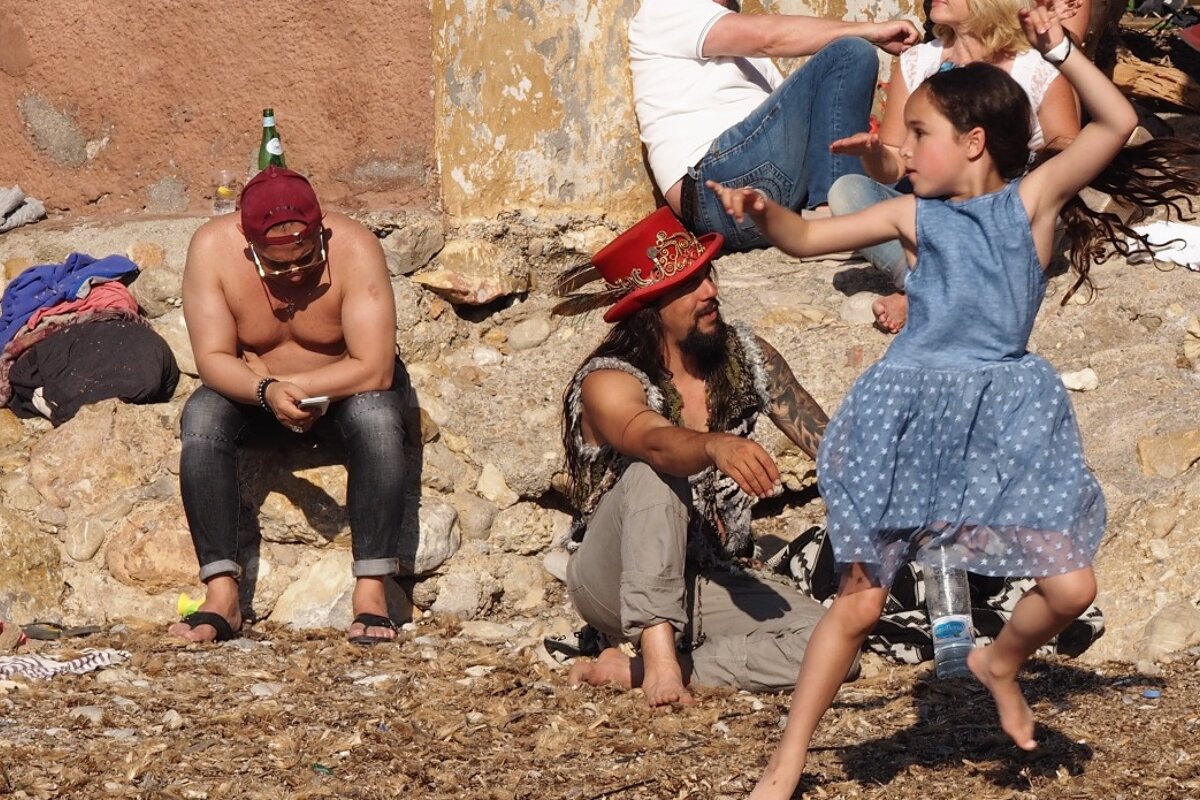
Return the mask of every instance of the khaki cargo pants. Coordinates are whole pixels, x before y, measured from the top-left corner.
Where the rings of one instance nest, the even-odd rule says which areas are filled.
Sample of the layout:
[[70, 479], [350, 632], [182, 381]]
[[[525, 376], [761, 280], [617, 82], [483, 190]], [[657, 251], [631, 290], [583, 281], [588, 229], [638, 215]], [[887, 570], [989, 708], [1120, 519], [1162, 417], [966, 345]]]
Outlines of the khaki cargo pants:
[[589, 524], [583, 542], [567, 563], [567, 588], [578, 611], [587, 622], [611, 638], [638, 644], [643, 629], [664, 622], [671, 623], [681, 644], [694, 646], [692, 684], [762, 691], [786, 690], [793, 685], [811, 633], [825, 610], [819, 603], [790, 587], [747, 575], [715, 570], [701, 576], [687, 555], [687, 526], [691, 505], [688, 480], [661, 475], [644, 463], [636, 461], [602, 499]]

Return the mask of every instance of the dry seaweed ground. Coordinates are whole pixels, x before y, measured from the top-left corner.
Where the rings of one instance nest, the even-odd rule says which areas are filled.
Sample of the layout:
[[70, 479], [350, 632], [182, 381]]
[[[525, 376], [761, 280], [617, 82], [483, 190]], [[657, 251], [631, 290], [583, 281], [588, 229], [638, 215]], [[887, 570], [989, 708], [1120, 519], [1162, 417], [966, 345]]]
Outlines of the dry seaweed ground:
[[[260, 625], [240, 641], [217, 646], [175, 644], [152, 630], [116, 629], [90, 638], [39, 645], [42, 653], [70, 657], [83, 645], [124, 648], [134, 655], [125, 667], [0, 689], [0, 797], [285, 798], [737, 798], [746, 794], [778, 735], [788, 696], [701, 690], [697, 706], [668, 713], [648, 711], [640, 694], [572, 687], [535, 649], [466, 640], [453, 619], [427, 619], [402, 635], [403, 643], [361, 650], [333, 631], [303, 633]], [[880, 663], [872, 676], [845, 687], [817, 734], [803, 796], [874, 798], [1200, 798], [1200, 651], [1191, 651], [1156, 677], [1140, 676], [1123, 664], [1093, 668], [1063, 660], [1034, 661], [1025, 676], [1026, 691], [1041, 721], [1039, 754], [1023, 756], [998, 734], [993, 706], [978, 685], [936, 681], [928, 668]], [[1158, 700], [1144, 697], [1148, 689], [1162, 691]]]

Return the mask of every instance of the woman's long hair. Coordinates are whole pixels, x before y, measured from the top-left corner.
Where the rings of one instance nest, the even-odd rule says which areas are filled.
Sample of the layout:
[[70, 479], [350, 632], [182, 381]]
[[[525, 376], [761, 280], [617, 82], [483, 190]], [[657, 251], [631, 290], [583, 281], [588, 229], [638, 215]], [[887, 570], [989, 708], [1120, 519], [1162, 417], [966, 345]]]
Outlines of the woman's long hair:
[[[1179, 139], [1155, 139], [1140, 145], [1123, 148], [1089, 185], [1111, 197], [1130, 212], [1128, 222], [1115, 212], [1092, 210], [1078, 195], [1068, 200], [1060, 213], [1068, 262], [1078, 278], [1060, 302], [1064, 305], [1084, 283], [1091, 287], [1089, 275], [1091, 265], [1105, 261], [1109, 255], [1105, 241], [1124, 257], [1140, 249], [1152, 250], [1146, 237], [1133, 229], [1152, 209], [1167, 208], [1183, 221], [1195, 218], [1194, 196], [1200, 195], [1200, 147]], [[1027, 96], [1009, 74], [994, 66], [978, 62], [932, 76], [923, 83], [936, 107], [947, 117], [960, 135], [978, 126], [985, 131], [985, 146], [1003, 179], [1015, 180], [1029, 169], [1030, 110]], [[1061, 152], [1061, 148], [1049, 147], [1040, 152], [1033, 167]]]

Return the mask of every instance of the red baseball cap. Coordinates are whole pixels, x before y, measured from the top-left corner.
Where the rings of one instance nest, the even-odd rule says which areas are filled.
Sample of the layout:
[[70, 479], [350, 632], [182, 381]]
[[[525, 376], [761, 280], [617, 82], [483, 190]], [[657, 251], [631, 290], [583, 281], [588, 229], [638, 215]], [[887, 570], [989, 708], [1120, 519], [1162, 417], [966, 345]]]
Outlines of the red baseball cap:
[[[240, 200], [242, 230], [247, 239], [256, 244], [263, 245], [289, 244], [312, 236], [320, 226], [323, 215], [315, 193], [307, 179], [298, 173], [275, 166], [268, 166], [245, 185]], [[267, 231], [278, 224], [298, 221], [306, 226], [304, 230], [294, 234], [268, 237]]]

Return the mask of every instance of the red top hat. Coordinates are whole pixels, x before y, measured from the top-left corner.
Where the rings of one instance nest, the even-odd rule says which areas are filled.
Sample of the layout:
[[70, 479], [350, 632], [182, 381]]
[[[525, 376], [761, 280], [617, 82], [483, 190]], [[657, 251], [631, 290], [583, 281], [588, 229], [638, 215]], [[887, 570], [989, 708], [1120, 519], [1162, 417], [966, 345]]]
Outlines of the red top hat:
[[568, 270], [556, 282], [556, 289], [560, 295], [600, 277], [607, 287], [601, 292], [576, 296], [554, 307], [556, 313], [571, 313], [590, 309], [602, 304], [613, 303], [603, 316], [606, 322], [615, 323], [650, 305], [665, 292], [688, 279], [712, 260], [723, 245], [723, 236], [715, 233], [706, 234], [698, 239], [686, 229], [668, 207], [663, 206], [620, 235], [597, 253], [583, 269]]

